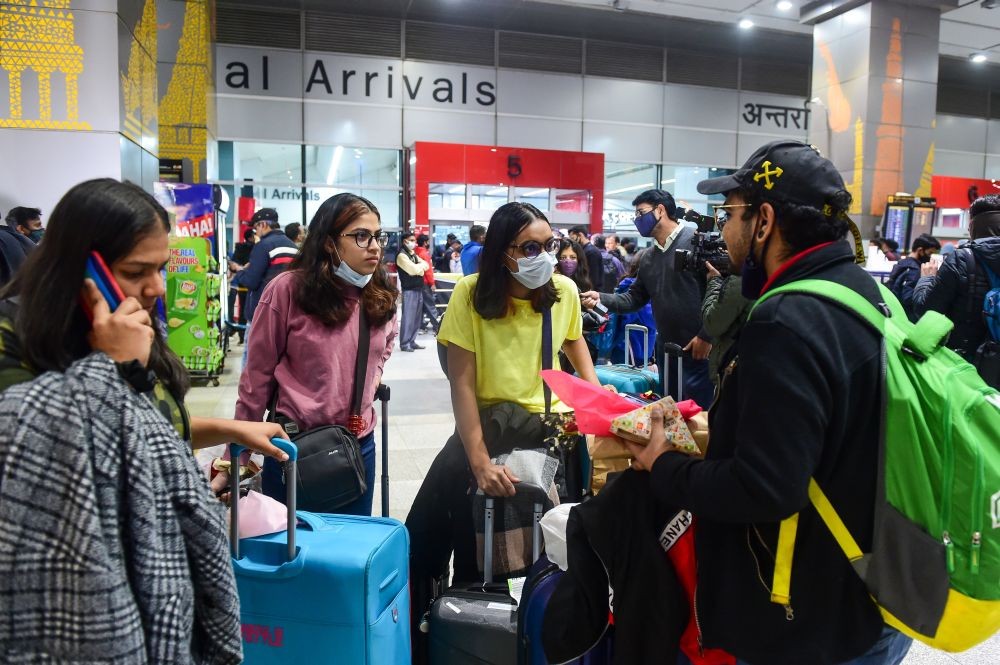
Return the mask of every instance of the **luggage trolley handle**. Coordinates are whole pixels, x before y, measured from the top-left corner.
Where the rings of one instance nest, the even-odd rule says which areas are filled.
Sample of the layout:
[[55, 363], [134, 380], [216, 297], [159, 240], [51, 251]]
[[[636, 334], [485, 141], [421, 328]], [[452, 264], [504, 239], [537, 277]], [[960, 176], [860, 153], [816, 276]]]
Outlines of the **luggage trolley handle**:
[[626, 351], [626, 362], [633, 367], [639, 367], [635, 359], [631, 344], [630, 333], [633, 331], [641, 332], [643, 336], [643, 353], [642, 370], [647, 369], [649, 357], [649, 331], [648, 327], [640, 324], [627, 324], [625, 327]]
[[382, 448], [381, 453], [382, 462], [381, 485], [381, 509], [383, 517], [389, 517], [389, 477], [388, 446], [389, 430], [388, 426], [389, 404], [391, 392], [390, 387], [386, 384], [379, 384], [375, 393], [375, 398], [381, 402], [381, 428]]
[[[540, 487], [530, 483], [520, 482], [515, 484], [515, 498], [519, 493], [533, 499], [532, 535], [532, 563], [538, 560], [541, 554], [541, 532], [540, 521], [543, 515], [544, 502], [548, 494]], [[493, 553], [495, 506], [495, 498], [486, 495], [485, 502], [484, 545], [484, 584], [488, 585], [493, 582]]]
[[[669, 372], [669, 356], [675, 356], [677, 363], [677, 394], [672, 397], [678, 402], [683, 401], [683, 360], [684, 350], [680, 345], [673, 343], [664, 343], [664, 380], [666, 383], [666, 378]], [[663, 386], [664, 393], [667, 393], [667, 385]]]
[[[288, 459], [285, 463], [285, 474], [287, 517], [287, 560], [292, 561], [295, 557], [295, 538], [297, 489], [297, 446], [290, 441], [278, 438], [272, 438], [271, 443], [288, 454]], [[238, 444], [230, 444], [230, 457], [232, 465], [230, 471], [230, 528], [231, 550], [234, 559], [240, 559], [239, 523], [238, 518], [239, 487], [240, 483], [239, 460], [240, 454], [247, 448]]]

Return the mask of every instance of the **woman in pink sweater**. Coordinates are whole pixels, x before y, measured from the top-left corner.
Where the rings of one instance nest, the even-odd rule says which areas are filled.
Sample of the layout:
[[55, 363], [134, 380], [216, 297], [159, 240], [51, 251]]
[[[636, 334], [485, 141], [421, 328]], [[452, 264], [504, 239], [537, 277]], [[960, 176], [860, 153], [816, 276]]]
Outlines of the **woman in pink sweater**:
[[[337, 511], [348, 514], [371, 515], [375, 462], [374, 428], [375, 424], [374, 396], [397, 335], [396, 312], [397, 293], [380, 261], [387, 236], [381, 229], [379, 210], [367, 199], [347, 193], [331, 197], [322, 204], [309, 226], [308, 237], [289, 270], [275, 278], [264, 291], [254, 317], [247, 364], [241, 377], [236, 413], [238, 418], [261, 421], [273, 397], [277, 396], [276, 413], [305, 431], [326, 425], [349, 425], [350, 407], [359, 342], [359, 313], [363, 310], [371, 327], [358, 437], [365, 463], [368, 489], [360, 498]], [[280, 464], [266, 459], [263, 475], [263, 489], [266, 494], [283, 501], [285, 494]]]

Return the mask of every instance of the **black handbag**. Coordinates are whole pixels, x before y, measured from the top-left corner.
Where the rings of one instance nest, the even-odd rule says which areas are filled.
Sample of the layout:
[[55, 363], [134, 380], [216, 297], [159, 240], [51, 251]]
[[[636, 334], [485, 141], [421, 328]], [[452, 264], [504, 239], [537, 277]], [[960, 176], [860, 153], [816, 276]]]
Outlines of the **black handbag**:
[[330, 513], [358, 499], [367, 491], [366, 470], [357, 435], [365, 429], [366, 423], [360, 413], [367, 368], [367, 361], [370, 343], [370, 331], [363, 304], [359, 304], [359, 344], [354, 375], [354, 385], [348, 425], [328, 425], [302, 432], [295, 421], [276, 413], [277, 389], [272, 399], [270, 411], [273, 420], [283, 427], [286, 433], [298, 448], [297, 503], [299, 509], [312, 512]]

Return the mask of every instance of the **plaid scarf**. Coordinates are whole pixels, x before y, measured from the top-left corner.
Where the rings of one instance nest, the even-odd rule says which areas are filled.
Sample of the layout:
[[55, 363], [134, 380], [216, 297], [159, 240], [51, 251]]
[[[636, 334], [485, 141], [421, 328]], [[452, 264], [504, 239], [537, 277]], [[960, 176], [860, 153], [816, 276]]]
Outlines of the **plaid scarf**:
[[213, 499], [188, 447], [150, 402], [127, 387], [110, 358], [98, 352], [73, 364], [65, 373], [50, 373], [0, 393], [0, 585], [0, 649], [6, 663], [235, 664], [242, 660], [238, 599], [230, 561], [223, 507]]

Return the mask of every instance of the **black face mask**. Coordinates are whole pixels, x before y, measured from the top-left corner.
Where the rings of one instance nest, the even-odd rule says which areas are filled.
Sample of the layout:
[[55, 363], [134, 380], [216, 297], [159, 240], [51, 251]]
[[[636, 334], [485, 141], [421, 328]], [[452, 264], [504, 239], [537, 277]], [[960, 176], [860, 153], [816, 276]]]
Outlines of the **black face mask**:
[[767, 282], [768, 278], [764, 264], [764, 259], [770, 239], [770, 235], [765, 241], [761, 249], [761, 259], [759, 263], [754, 256], [753, 237], [757, 234], [757, 227], [755, 223], [748, 252], [741, 270], [741, 291], [743, 296], [748, 299], [754, 300], [760, 297], [762, 291]]
[[919, 263], [923, 264], [928, 262], [932, 259], [930, 254], [923, 254], [925, 255], [915, 257]]

